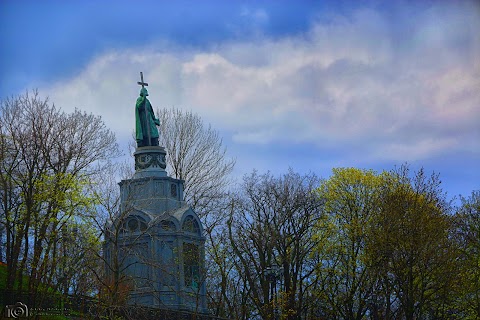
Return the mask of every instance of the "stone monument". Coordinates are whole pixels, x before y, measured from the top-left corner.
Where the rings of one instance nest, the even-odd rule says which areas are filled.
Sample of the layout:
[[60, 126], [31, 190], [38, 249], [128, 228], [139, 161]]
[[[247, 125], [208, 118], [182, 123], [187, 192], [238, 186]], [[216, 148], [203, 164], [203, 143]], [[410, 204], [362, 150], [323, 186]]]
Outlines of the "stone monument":
[[[154, 115], [152, 106], [147, 98], [148, 92], [141, 72], [141, 91], [135, 107], [136, 131], [137, 148], [134, 153], [135, 163], [135, 173], [131, 179], [122, 180], [119, 184], [121, 197], [120, 210], [114, 220], [109, 225], [104, 248], [107, 263], [113, 263], [114, 259], [118, 259], [119, 273], [128, 289], [128, 303], [134, 305], [206, 313], [206, 299], [204, 259], [204, 247], [205, 239], [201, 222], [193, 209], [186, 204], [183, 197], [184, 181], [170, 177], [166, 173], [166, 150], [158, 144], [158, 120]], [[112, 232], [116, 230], [116, 237]]]

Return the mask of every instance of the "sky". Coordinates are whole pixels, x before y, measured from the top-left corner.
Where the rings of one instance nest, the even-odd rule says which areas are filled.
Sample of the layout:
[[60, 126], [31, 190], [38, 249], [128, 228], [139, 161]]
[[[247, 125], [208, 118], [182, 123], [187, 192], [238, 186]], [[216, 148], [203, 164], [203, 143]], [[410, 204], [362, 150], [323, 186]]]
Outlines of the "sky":
[[240, 178], [254, 169], [279, 175], [291, 168], [300, 173], [313, 172], [326, 179], [335, 167], [353, 167], [383, 171], [408, 163], [414, 171], [422, 167], [428, 172], [438, 172], [450, 199], [459, 194], [466, 196], [480, 188], [480, 3], [476, 1], [161, 1], [26, 1], [0, 0], [0, 100], [34, 89], [64, 111], [71, 112], [76, 108], [98, 115], [116, 135], [122, 149], [127, 152], [134, 128], [134, 106], [140, 87], [136, 84], [141, 70], [149, 86], [150, 100], [154, 108], [177, 108], [196, 113], [221, 134], [228, 156], [237, 159], [233, 177]]

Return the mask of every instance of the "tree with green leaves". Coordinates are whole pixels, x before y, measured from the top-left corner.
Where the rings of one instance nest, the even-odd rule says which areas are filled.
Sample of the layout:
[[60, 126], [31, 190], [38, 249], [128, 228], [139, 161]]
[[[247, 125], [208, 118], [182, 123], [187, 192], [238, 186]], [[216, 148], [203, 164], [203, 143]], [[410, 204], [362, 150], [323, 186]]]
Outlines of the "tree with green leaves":
[[427, 317], [438, 319], [452, 319], [451, 310], [451, 298], [456, 292], [457, 283], [456, 270], [458, 263], [455, 244], [452, 240], [452, 219], [449, 214], [450, 206], [440, 186], [439, 174], [432, 173], [429, 177], [422, 169], [412, 174], [406, 165], [390, 172], [384, 186], [378, 213], [374, 219], [367, 248], [368, 256], [377, 275], [377, 285], [372, 307], [377, 315], [389, 319], [422, 319]]
[[459, 315], [464, 319], [480, 319], [480, 190], [472, 191], [470, 197], [460, 197], [461, 205], [457, 210], [455, 218], [455, 227], [459, 250], [459, 261], [461, 261], [461, 267], [457, 270], [461, 276], [459, 285], [461, 286], [457, 299], [456, 304]]
[[0, 170], [1, 220], [5, 231], [4, 240], [6, 244], [5, 257], [7, 265], [7, 292], [28, 290], [35, 300], [43, 298], [38, 292], [47, 288], [54, 289], [62, 287], [66, 290], [66, 263], [75, 261], [63, 259], [73, 247], [66, 247], [71, 242], [66, 239], [74, 235], [69, 230], [84, 230], [78, 226], [88, 213], [94, 203], [91, 197], [84, 191], [92, 176], [101, 171], [107, 165], [109, 160], [119, 155], [118, 147], [113, 133], [107, 129], [100, 118], [77, 110], [71, 113], [66, 113], [49, 104], [48, 99], [41, 99], [38, 92], [34, 92], [2, 100], [0, 106], [0, 150], [1, 166]]
[[321, 304], [319, 308], [322, 315], [330, 319], [363, 319], [367, 313], [370, 300], [376, 284], [375, 276], [372, 272], [371, 266], [366, 254], [366, 246], [372, 221], [379, 211], [379, 201], [386, 177], [384, 173], [378, 174], [370, 170], [362, 170], [354, 168], [339, 168], [333, 170], [333, 175], [327, 180], [323, 181], [318, 189], [319, 196], [325, 200], [324, 217], [317, 224], [315, 238], [324, 238], [319, 246], [315, 248], [314, 254], [320, 257], [316, 270], [321, 286], [317, 294]]
[[426, 175], [423, 169], [411, 175], [408, 166], [402, 166], [398, 169], [378, 174], [372, 171], [352, 168], [334, 169], [332, 177], [322, 183], [318, 191], [325, 200], [325, 215], [316, 226], [316, 236], [325, 239], [313, 254], [318, 256], [317, 274], [320, 285], [318, 292], [321, 314], [330, 319], [362, 319], [367, 316], [373, 319], [421, 319], [425, 318], [450, 319], [455, 310], [454, 303], [459, 281], [457, 273], [459, 263], [450, 213], [450, 206], [441, 188], [438, 174]]

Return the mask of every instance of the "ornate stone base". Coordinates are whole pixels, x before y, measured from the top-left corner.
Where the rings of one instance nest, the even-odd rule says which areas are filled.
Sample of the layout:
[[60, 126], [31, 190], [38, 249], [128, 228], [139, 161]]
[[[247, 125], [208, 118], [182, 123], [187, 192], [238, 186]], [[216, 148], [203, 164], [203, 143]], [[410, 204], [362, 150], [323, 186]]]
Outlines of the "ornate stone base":
[[166, 166], [166, 152], [164, 148], [159, 146], [147, 146], [145, 147], [138, 147], [134, 153], [135, 161], [135, 173], [134, 178], [153, 177], [164, 177], [168, 175], [165, 170]]

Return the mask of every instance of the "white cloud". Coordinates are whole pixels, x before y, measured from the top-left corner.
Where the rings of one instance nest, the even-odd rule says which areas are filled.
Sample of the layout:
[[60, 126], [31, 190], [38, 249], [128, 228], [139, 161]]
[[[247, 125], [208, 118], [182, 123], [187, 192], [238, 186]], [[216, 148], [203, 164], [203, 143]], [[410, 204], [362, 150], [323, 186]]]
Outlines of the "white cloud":
[[[120, 138], [129, 138], [133, 128], [133, 108], [138, 92], [138, 72], [142, 70], [149, 85], [150, 98], [154, 107], [181, 107], [197, 112], [215, 127], [231, 134], [234, 142], [248, 144], [289, 143], [304, 143], [321, 148], [324, 143], [339, 148], [363, 144], [369, 153], [356, 156], [385, 158], [402, 161], [432, 157], [448, 149], [452, 152], [461, 149], [479, 153], [480, 149], [478, 122], [480, 115], [480, 43], [478, 34], [471, 30], [480, 30], [479, 16], [471, 13], [463, 20], [459, 20], [460, 13], [437, 10], [422, 15], [423, 21], [398, 29], [386, 17], [372, 10], [361, 10], [348, 17], [334, 17], [326, 24], [320, 21], [313, 25], [309, 33], [285, 38], [223, 43], [216, 50], [202, 51], [161, 48], [146, 51], [136, 50], [109, 53], [98, 57], [78, 76], [41, 90], [49, 94], [54, 102], [64, 109], [76, 107], [102, 115], [108, 126], [114, 129]], [[245, 9], [243, 14], [265, 23], [268, 19], [268, 14]]]

